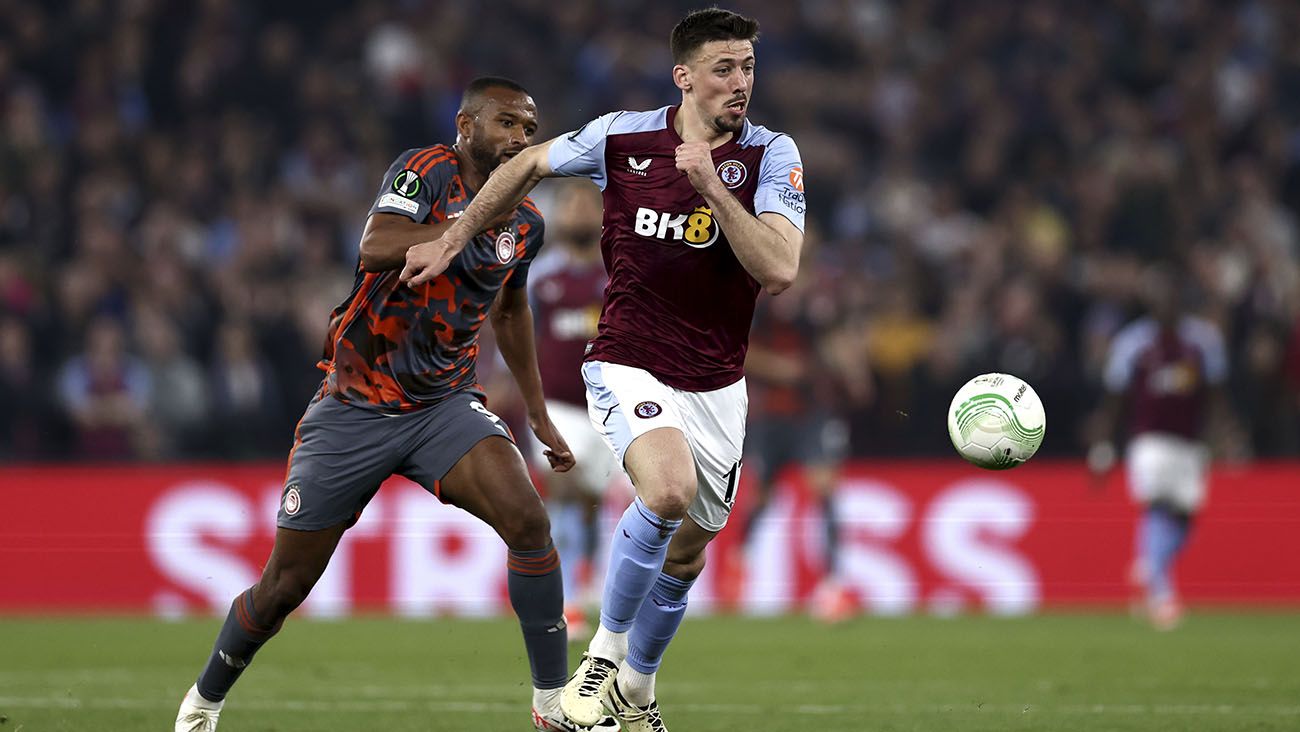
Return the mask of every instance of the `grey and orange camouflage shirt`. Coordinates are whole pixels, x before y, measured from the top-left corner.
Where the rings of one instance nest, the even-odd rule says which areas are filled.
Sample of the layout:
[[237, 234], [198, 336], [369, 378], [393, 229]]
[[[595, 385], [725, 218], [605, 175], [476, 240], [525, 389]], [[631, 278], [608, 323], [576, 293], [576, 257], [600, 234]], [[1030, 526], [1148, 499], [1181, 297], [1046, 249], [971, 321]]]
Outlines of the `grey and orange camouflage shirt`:
[[[365, 272], [358, 263], [355, 285], [349, 297], [332, 312], [323, 357], [318, 366], [326, 372], [326, 385], [331, 395], [353, 406], [394, 414], [435, 404], [464, 389], [481, 390], [476, 379], [478, 332], [501, 287], [521, 288], [526, 285], [529, 266], [542, 245], [544, 225], [540, 210], [526, 197], [508, 225], [477, 234], [442, 274], [415, 290], [399, 282], [400, 268], [383, 272]], [[438, 145], [404, 152], [389, 169], [370, 212], [403, 215], [418, 223], [434, 224], [461, 215], [475, 194], [463, 184], [455, 151], [447, 145]]]

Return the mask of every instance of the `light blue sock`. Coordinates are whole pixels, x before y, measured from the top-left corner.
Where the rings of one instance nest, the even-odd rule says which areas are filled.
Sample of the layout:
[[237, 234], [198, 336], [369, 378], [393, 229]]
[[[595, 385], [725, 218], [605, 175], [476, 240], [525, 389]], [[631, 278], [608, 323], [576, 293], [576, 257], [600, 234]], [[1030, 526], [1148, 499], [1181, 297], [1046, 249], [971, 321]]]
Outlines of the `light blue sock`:
[[1163, 593], [1162, 597], [1170, 597], [1174, 594], [1173, 587], [1172, 572], [1174, 561], [1184, 546], [1189, 528], [1189, 521], [1186, 516], [1165, 511], [1164, 541], [1160, 548], [1160, 553], [1157, 559], [1158, 563], [1156, 572], [1163, 582], [1161, 589]]
[[1148, 592], [1152, 599], [1165, 599], [1171, 597], [1173, 593], [1170, 571], [1174, 559], [1184, 545], [1188, 530], [1188, 522], [1186, 518], [1174, 514], [1162, 506], [1152, 506], [1144, 513], [1142, 532], [1143, 554], [1149, 570]]
[[687, 596], [693, 581], [685, 581], [660, 573], [649, 595], [638, 613], [629, 638], [629, 650], [626, 662], [634, 669], [645, 674], [654, 674], [661, 664], [663, 655], [678, 629], [686, 611], [688, 600]]
[[662, 519], [652, 512], [638, 496], [625, 512], [616, 527], [610, 549], [610, 558], [605, 580], [601, 613], [601, 625], [610, 631], [619, 633], [628, 631], [657, 578], [665, 560], [669, 541], [682, 522]]
[[584, 519], [584, 508], [577, 503], [556, 501], [548, 505], [553, 541], [564, 570], [564, 594], [567, 602], [575, 602], [578, 598], [579, 565], [584, 556], [587, 539], [587, 529]]
[[1152, 509], [1148, 507], [1143, 509], [1137, 523], [1134, 538], [1134, 556], [1144, 565], [1144, 569], [1149, 572], [1151, 560], [1149, 548], [1149, 540]]
[[1163, 509], [1154, 506], [1147, 508], [1143, 515], [1140, 536], [1142, 555], [1147, 570], [1146, 587], [1148, 596], [1155, 599], [1168, 590], [1167, 576], [1162, 575], [1160, 557], [1163, 553], [1162, 548], [1166, 542], [1166, 523]]

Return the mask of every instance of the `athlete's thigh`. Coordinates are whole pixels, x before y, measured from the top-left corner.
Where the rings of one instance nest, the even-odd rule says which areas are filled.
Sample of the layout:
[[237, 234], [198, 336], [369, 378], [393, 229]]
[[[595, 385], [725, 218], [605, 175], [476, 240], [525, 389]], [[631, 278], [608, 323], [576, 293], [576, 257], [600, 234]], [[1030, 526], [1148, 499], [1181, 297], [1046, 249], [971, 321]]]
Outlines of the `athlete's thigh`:
[[1181, 510], [1189, 514], [1196, 513], [1203, 505], [1206, 497], [1209, 460], [1208, 451], [1203, 445], [1189, 440], [1178, 446], [1177, 467], [1174, 471], [1177, 476], [1173, 490], [1173, 503]]
[[402, 459], [401, 434], [415, 415], [389, 416], [345, 404], [325, 394], [317, 398], [308, 408], [295, 431], [295, 442], [290, 454], [277, 520], [278, 527], [303, 531], [327, 529], [342, 523], [352, 524], [381, 484], [395, 469]]
[[595, 361], [584, 363], [582, 371], [587, 390], [589, 419], [634, 483], [639, 494], [671, 479], [690, 482], [693, 459], [684, 424], [677, 407], [674, 391], [643, 370], [618, 364]]
[[1185, 453], [1176, 442], [1169, 437], [1161, 434], [1146, 433], [1135, 437], [1129, 443], [1126, 464], [1131, 493], [1136, 501], [1145, 504], [1160, 501], [1177, 504], [1186, 472]]
[[544, 506], [531, 481], [523, 458], [513, 443], [499, 436], [489, 436], [472, 447], [441, 480], [441, 499], [474, 515], [499, 531], [511, 524], [531, 516], [538, 516], [544, 513]]
[[709, 392], [677, 392], [678, 411], [682, 414], [685, 431], [695, 463], [698, 491], [687, 514], [706, 531], [717, 532], [725, 526], [735, 502], [740, 478], [748, 401], [745, 380], [741, 380], [731, 385]]
[[663, 427], [647, 432], [636, 438], [626, 451], [624, 459], [625, 470], [640, 496], [645, 500], [660, 489], [671, 485], [680, 487], [689, 501], [698, 489], [694, 456], [689, 442], [682, 429]]
[[526, 465], [504, 423], [487, 409], [476, 395], [463, 391], [440, 404], [421, 427], [418, 443], [397, 471], [418, 483], [443, 501], [461, 507], [498, 529], [507, 513], [540, 502], [528, 476]]
[[1124, 468], [1130, 495], [1136, 503], [1147, 504], [1157, 498], [1158, 480], [1156, 457], [1152, 451], [1152, 443], [1144, 434], [1131, 439], [1127, 445]]

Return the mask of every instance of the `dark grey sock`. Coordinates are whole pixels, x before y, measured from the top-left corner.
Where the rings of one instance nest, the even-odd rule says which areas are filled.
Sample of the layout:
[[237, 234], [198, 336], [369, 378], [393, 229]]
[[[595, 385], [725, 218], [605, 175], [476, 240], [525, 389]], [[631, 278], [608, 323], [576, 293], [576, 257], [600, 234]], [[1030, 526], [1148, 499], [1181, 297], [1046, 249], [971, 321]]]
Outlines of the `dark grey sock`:
[[534, 687], [540, 689], [552, 689], [564, 686], [568, 673], [567, 648], [567, 632], [563, 620], [564, 601], [560, 561], [552, 543], [543, 549], [527, 551], [510, 551], [508, 561], [508, 590], [511, 603], [520, 623], [524, 638]]
[[835, 511], [835, 501], [833, 496], [828, 496], [823, 501], [822, 507], [825, 532], [826, 552], [825, 558], [827, 575], [834, 575], [836, 571], [837, 560], [839, 552], [839, 532], [837, 519]]
[[197, 688], [201, 696], [210, 701], [222, 701], [260, 647], [280, 629], [282, 623], [267, 625], [260, 621], [254, 609], [251, 588], [235, 598], [215, 644], [211, 657], [197, 681]]

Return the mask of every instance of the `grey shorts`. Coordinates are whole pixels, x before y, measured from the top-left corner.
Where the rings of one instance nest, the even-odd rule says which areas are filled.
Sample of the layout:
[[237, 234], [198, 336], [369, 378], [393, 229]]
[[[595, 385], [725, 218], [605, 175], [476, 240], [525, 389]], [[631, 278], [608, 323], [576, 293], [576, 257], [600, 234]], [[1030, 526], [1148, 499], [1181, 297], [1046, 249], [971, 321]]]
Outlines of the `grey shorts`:
[[319, 530], [346, 522], [351, 526], [384, 480], [394, 473], [409, 478], [437, 496], [441, 479], [478, 441], [494, 435], [514, 440], [506, 424], [487, 409], [479, 396], [472, 392], [460, 392], [433, 406], [404, 414], [388, 415], [346, 404], [329, 395], [318, 395], [308, 407], [296, 431], [277, 517], [277, 526], [299, 530]]

